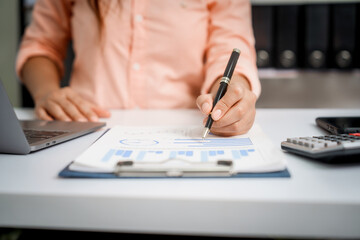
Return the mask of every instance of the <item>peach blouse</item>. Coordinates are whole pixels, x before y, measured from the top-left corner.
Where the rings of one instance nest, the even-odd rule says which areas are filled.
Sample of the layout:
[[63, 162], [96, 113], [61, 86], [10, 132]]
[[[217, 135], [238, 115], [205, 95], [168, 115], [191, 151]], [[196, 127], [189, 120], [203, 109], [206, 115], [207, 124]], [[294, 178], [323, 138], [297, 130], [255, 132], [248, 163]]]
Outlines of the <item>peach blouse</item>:
[[235, 71], [248, 79], [255, 94], [259, 97], [260, 87], [257, 73], [251, 17], [251, 7], [248, 0], [126, 0], [119, 1], [113, 0], [100, 1], [100, 4], [109, 4], [104, 20], [104, 27], [100, 30], [96, 16], [86, 0], [38, 0], [35, 5], [31, 23], [24, 35], [18, 54], [16, 69], [19, 76], [24, 63], [32, 56], [45, 56], [55, 62], [60, 72], [64, 73], [64, 60], [68, 42], [72, 40], [75, 57], [69, 85], [86, 99], [106, 108], [194, 108], [196, 97], [201, 93], [206, 93], [215, 80], [222, 75], [233, 48], [240, 48], [241, 54]]

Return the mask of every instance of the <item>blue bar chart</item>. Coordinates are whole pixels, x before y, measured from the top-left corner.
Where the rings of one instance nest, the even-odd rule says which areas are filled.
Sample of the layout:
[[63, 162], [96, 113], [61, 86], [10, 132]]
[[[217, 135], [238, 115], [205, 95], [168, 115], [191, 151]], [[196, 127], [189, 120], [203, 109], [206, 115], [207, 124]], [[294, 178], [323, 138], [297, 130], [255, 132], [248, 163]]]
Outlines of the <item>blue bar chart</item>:
[[170, 159], [183, 159], [193, 161], [199, 161], [204, 162], [216, 160], [225, 160], [229, 159], [238, 160], [248, 157], [255, 152], [252, 141], [248, 138], [212, 138], [204, 139], [176, 138], [166, 142], [160, 140], [144, 139], [122, 139], [118, 141], [119, 145], [119, 148], [111, 148], [106, 151], [100, 161], [104, 163], [111, 161], [127, 160], [146, 161], [160, 161]]
[[176, 150], [164, 150], [160, 151], [156, 150], [135, 150], [113, 149], [109, 149], [103, 156], [101, 160], [103, 162], [107, 162], [113, 160], [125, 160], [148, 161], [160, 161], [170, 159], [183, 159], [193, 161], [199, 161], [204, 162], [218, 160], [226, 160], [230, 159], [235, 160], [239, 160], [244, 159], [250, 156], [255, 153], [255, 149], [251, 148], [247, 149], [243, 149], [237, 150], [232, 149], [226, 150]]

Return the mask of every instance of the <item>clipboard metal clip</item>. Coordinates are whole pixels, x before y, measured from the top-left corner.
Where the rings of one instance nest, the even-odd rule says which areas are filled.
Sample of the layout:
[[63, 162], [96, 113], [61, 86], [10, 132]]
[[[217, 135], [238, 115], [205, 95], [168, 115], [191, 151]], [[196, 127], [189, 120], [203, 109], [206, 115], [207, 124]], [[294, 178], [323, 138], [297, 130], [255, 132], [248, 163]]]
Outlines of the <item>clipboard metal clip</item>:
[[161, 161], [149, 161], [145, 162], [129, 160], [122, 160], [118, 162], [115, 168], [115, 174], [120, 177], [223, 177], [227, 177], [232, 175], [233, 164], [232, 160], [220, 160], [213, 162], [193, 162], [182, 159], [178, 159], [169, 159]]

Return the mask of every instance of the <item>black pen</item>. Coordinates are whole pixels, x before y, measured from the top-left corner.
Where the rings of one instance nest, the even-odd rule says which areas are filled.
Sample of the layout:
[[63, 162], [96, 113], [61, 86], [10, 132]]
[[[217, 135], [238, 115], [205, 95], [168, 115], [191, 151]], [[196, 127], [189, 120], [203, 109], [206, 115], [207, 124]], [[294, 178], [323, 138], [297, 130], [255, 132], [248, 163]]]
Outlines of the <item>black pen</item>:
[[205, 139], [209, 132], [213, 122], [213, 120], [211, 116], [211, 111], [212, 113], [213, 109], [217, 103], [225, 94], [227, 90], [228, 84], [229, 84], [234, 71], [236, 65], [240, 54], [240, 50], [236, 48], [234, 48], [231, 55], [229, 60], [222, 78], [221, 79], [219, 88], [216, 94], [210, 114], [207, 121], [203, 132], [202, 139]]

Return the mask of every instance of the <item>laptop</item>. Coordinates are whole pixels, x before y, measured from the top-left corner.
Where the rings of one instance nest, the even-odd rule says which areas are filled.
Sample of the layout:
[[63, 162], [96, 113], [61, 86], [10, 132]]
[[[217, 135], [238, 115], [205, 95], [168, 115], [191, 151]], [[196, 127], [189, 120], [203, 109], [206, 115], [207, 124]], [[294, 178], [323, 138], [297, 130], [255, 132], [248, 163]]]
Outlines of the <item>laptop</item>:
[[58, 144], [84, 135], [95, 131], [105, 126], [107, 123], [99, 122], [73, 122], [55, 121], [33, 120], [28, 120], [22, 121], [18, 120], [4, 87], [0, 80], [0, 153], [22, 154], [26, 154]]

